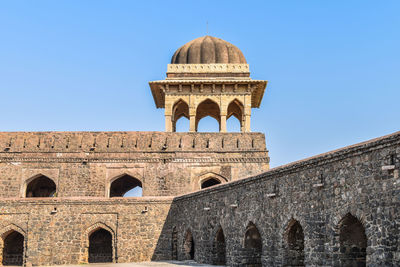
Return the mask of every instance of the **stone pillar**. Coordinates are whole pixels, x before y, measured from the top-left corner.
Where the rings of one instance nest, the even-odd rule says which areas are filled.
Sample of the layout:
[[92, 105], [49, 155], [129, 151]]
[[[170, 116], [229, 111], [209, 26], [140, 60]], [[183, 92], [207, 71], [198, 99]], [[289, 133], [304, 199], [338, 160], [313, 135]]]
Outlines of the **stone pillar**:
[[172, 132], [173, 130], [172, 120], [172, 116], [170, 115], [165, 115], [165, 131], [168, 132]]
[[243, 113], [244, 126], [240, 127], [242, 128], [242, 132], [251, 132], [250, 124], [251, 116], [251, 95], [247, 95], [245, 96], [244, 107], [244, 115]]
[[221, 114], [220, 119], [220, 132], [225, 132], [227, 131], [226, 124], [226, 114], [224, 115]]
[[189, 131], [192, 132], [196, 132], [196, 119], [195, 121], [196, 116], [191, 114], [190, 116], [190, 120], [189, 124], [190, 122]]

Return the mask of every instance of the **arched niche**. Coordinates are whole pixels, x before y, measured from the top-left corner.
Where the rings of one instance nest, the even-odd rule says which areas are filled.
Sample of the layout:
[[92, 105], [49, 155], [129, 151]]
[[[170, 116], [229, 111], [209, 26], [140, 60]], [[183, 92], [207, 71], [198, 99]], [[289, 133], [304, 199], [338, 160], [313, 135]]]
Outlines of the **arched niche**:
[[197, 132], [198, 130], [199, 121], [208, 116], [214, 119], [218, 122], [218, 129], [220, 130], [221, 123], [220, 120], [220, 109], [219, 105], [215, 102], [209, 99], [207, 99], [203, 101], [197, 106], [196, 113], [195, 128]]
[[243, 256], [245, 262], [245, 266], [260, 267], [262, 266], [261, 262], [262, 248], [262, 239], [260, 234], [259, 231], [254, 223], [250, 222], [246, 228], [244, 239], [244, 243]]
[[340, 256], [340, 262], [342, 266], [366, 266], [366, 259], [367, 237], [365, 233], [365, 229], [363, 225], [358, 218], [357, 218], [350, 213], [347, 213], [342, 219], [339, 223], [339, 240], [340, 246], [339, 250]]
[[291, 219], [286, 229], [284, 239], [285, 237], [284, 244], [284, 258], [285, 266], [304, 266], [304, 236], [303, 229], [301, 225], [297, 220]]
[[25, 182], [25, 185], [24, 196], [28, 198], [33, 197], [55, 197], [57, 194], [57, 189], [56, 185], [54, 181], [48, 177], [40, 174], [29, 179]]
[[227, 179], [224, 177], [216, 173], [212, 172], [208, 172], [198, 176], [197, 181], [198, 185], [197, 189], [195, 185], [194, 186], [193, 190], [204, 189], [210, 187], [227, 182]]
[[238, 132], [243, 131], [244, 117], [243, 112], [244, 114], [244, 106], [239, 100], [235, 99], [229, 103], [227, 110], [227, 115], [226, 120], [227, 118], [227, 130], [229, 131], [233, 131]]
[[189, 117], [189, 107], [187, 103], [184, 100], [180, 99], [174, 104], [174, 105], [172, 109], [172, 122], [173, 132], [176, 132], [177, 130], [177, 125], [178, 119], [181, 123], [181, 120], [187, 120], [187, 133], [189, 130], [189, 121], [188, 123]]
[[193, 236], [191, 231], [189, 230], [188, 229], [184, 237], [183, 250], [185, 260], [194, 260], [195, 256], [195, 244]]
[[212, 255], [213, 256], [212, 260], [212, 264], [215, 265], [226, 265], [226, 247], [225, 236], [222, 227], [219, 227], [217, 231], [213, 240]]
[[201, 182], [201, 189], [203, 189], [211, 187], [216, 185], [221, 184], [221, 181], [218, 179], [214, 177], [209, 177], [211, 178], [206, 179]]
[[117, 197], [134, 196], [141, 197], [142, 195], [142, 182], [138, 179], [128, 174], [125, 174], [118, 176], [111, 180], [109, 188], [109, 197]]

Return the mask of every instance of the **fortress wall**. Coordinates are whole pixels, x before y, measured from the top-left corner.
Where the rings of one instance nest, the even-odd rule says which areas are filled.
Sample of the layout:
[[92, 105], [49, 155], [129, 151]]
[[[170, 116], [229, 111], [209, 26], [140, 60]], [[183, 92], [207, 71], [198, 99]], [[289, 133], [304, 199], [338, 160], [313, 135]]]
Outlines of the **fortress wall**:
[[185, 244], [189, 230], [193, 236], [196, 262], [212, 263], [215, 252], [213, 246], [218, 229], [222, 227], [225, 238], [227, 262], [228, 266], [243, 266], [248, 258], [248, 250], [244, 249], [246, 228], [252, 223], [257, 227], [262, 239], [262, 266], [280, 266], [288, 264], [288, 230], [295, 220], [301, 225], [304, 235], [304, 260], [306, 265], [319, 266], [343, 266], [339, 236], [341, 225], [345, 224], [341, 220], [349, 213], [359, 220], [365, 229], [367, 240], [367, 266], [400, 266], [400, 180], [399, 176], [400, 164], [400, 132], [391, 135], [334, 151], [274, 169], [254, 177], [229, 183], [178, 197], [174, 201], [170, 213], [171, 219], [165, 224], [163, 232], [164, 238], [171, 238], [173, 227], [177, 228], [178, 259], [187, 259], [190, 248]]
[[[25, 236], [25, 259], [27, 264], [38, 265], [75, 264], [88, 262], [89, 235], [98, 228], [102, 228], [112, 233], [113, 241], [114, 261], [123, 262], [148, 261], [157, 254], [154, 249], [163, 240], [159, 238], [173, 198], [165, 197], [157, 198], [115, 198], [111, 200], [93, 198], [89, 199], [46, 199], [4, 200], [0, 201], [0, 236], [11, 229], [19, 232]], [[1, 262], [3, 244], [0, 240], [0, 261]]]
[[110, 182], [116, 177], [123, 174], [128, 174], [142, 181], [144, 196], [155, 196], [178, 195], [199, 189], [200, 178], [208, 173], [220, 175], [227, 181], [235, 180], [261, 173], [269, 168], [269, 163], [268, 153], [266, 149], [264, 135], [260, 133], [174, 133], [152, 132], [3, 132], [0, 135], [0, 198], [20, 197], [25, 196], [26, 181], [37, 175], [42, 174], [52, 179], [57, 184], [57, 197], [75, 197], [79, 196], [106, 197]]

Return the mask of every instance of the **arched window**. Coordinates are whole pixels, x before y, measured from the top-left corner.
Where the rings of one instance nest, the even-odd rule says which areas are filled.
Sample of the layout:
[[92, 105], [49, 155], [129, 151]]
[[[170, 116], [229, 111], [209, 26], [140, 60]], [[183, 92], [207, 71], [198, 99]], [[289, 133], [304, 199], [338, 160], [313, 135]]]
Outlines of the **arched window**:
[[222, 227], [220, 227], [215, 236], [213, 244], [213, 265], [226, 265], [226, 251], [225, 238], [224, 233]]
[[256, 226], [251, 222], [250, 222], [246, 229], [244, 241], [244, 254], [243, 256], [245, 261], [245, 265], [248, 266], [252, 266], [256, 267], [261, 266], [262, 242], [261, 236]]
[[242, 131], [243, 122], [244, 120], [243, 116], [243, 112], [244, 108], [242, 104], [239, 100], [235, 99], [228, 105], [227, 114], [227, 131], [232, 132], [238, 132]]
[[213, 130], [211, 131], [218, 132], [220, 129], [220, 110], [219, 105], [215, 102], [209, 99], [206, 99], [197, 106], [196, 115], [196, 119], [195, 123], [196, 127], [196, 131], [199, 131], [199, 121], [208, 116], [214, 119], [218, 122], [218, 129], [210, 128], [209, 129], [210, 124], [203, 128], [202, 126], [200, 129], [202, 131], [207, 131]]
[[142, 196], [142, 185], [141, 181], [129, 175], [126, 174], [116, 179], [111, 183], [110, 188], [110, 197], [123, 197], [134, 196], [138, 197]]
[[184, 248], [183, 250], [185, 254], [185, 259], [188, 260], [193, 260], [195, 255], [195, 245], [194, 241], [193, 236], [190, 230], [188, 230], [185, 237], [184, 244]]
[[7, 265], [18, 266], [22, 266], [23, 264], [24, 246], [24, 236], [20, 233], [16, 231], [12, 230], [4, 237], [3, 242], [4, 246], [3, 247], [3, 256], [2, 265], [7, 266]]
[[[173, 107], [172, 114], [172, 118], [173, 132], [179, 131], [183, 131], [188, 132], [189, 130], [189, 121], [188, 123], [189, 115], [189, 107], [187, 103], [181, 99], [175, 103]], [[184, 129], [180, 128], [184, 125], [178, 124], [180, 125], [177, 125], [178, 119], [181, 123], [183, 122], [187, 122], [187, 128], [185, 127]], [[179, 120], [182, 118], [186, 118], [186, 120]]]
[[113, 261], [112, 244], [112, 234], [108, 231], [100, 227], [99, 229], [91, 233], [89, 237], [89, 263], [104, 263]]
[[211, 178], [204, 180], [201, 184], [201, 189], [203, 189], [213, 186], [220, 184], [221, 184], [221, 181], [215, 178]]
[[172, 254], [171, 256], [172, 260], [178, 260], [178, 233], [176, 227], [174, 227], [172, 233], [172, 237], [171, 244]]
[[56, 185], [53, 180], [43, 175], [41, 175], [33, 179], [27, 184], [26, 193], [26, 197], [52, 197], [56, 196]]
[[340, 252], [340, 256], [341, 266], [366, 266], [366, 257], [367, 239], [364, 227], [360, 221], [355, 217], [349, 213], [341, 220], [339, 230]]
[[304, 237], [303, 230], [299, 222], [293, 219], [289, 223], [286, 232], [286, 246], [284, 258], [284, 261], [286, 261], [286, 266], [304, 266]]

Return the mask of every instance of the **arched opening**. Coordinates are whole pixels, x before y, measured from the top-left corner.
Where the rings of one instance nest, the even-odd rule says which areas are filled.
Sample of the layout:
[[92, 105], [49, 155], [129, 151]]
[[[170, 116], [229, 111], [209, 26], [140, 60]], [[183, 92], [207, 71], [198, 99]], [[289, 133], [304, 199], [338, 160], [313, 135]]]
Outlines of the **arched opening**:
[[197, 132], [218, 132], [220, 131], [220, 127], [219, 122], [215, 119], [209, 116], [206, 116], [199, 121], [197, 127]]
[[22, 266], [23, 264], [24, 246], [24, 236], [20, 233], [16, 231], [12, 230], [11, 232], [7, 234], [3, 240], [3, 256], [2, 265], [7, 266], [7, 265], [16, 266]]
[[304, 266], [304, 237], [303, 230], [299, 222], [295, 220], [291, 220], [286, 231], [286, 243], [287, 241], [285, 255], [284, 259], [286, 262], [285, 266]]
[[56, 185], [53, 180], [43, 175], [41, 175], [33, 179], [27, 184], [26, 193], [26, 197], [55, 197], [56, 195]]
[[137, 197], [141, 197], [142, 195], [142, 185], [141, 181], [129, 175], [126, 174], [116, 179], [111, 183], [110, 188], [110, 197], [130, 197], [134, 196]]
[[215, 178], [211, 178], [204, 180], [201, 184], [201, 189], [203, 189], [217, 185], [222, 183], [221, 182], [221, 181]]
[[188, 260], [194, 260], [195, 252], [195, 245], [194, 241], [193, 236], [190, 230], [188, 230], [185, 237], [184, 243], [184, 247], [185, 259]]
[[228, 105], [227, 114], [227, 131], [232, 132], [238, 132], [242, 131], [243, 121], [243, 111], [244, 109], [242, 104], [239, 100], [235, 99]]
[[190, 125], [190, 121], [186, 117], [182, 117], [176, 121], [176, 125], [174, 131], [177, 132], [189, 132]]
[[101, 228], [90, 234], [89, 239], [89, 263], [104, 263], [113, 261], [112, 242], [112, 234], [108, 231], [102, 228]]
[[176, 227], [174, 227], [172, 233], [172, 237], [171, 244], [172, 254], [171, 256], [172, 260], [177, 260], [178, 258], [178, 233]]
[[[188, 132], [189, 130], [189, 107], [187, 103], [181, 99], [175, 103], [173, 107], [172, 114], [172, 118], [173, 132], [181, 131]], [[183, 125], [179, 124], [178, 126], [177, 124], [178, 120], [180, 123], [185, 122], [183, 123], [187, 122], [187, 128], [182, 129]], [[186, 118], [186, 120], [180, 120], [182, 118]]]
[[262, 246], [262, 241], [261, 236], [256, 226], [251, 222], [250, 222], [246, 229], [244, 243], [244, 255], [245, 266], [249, 266], [256, 267], [262, 266], [261, 262]]
[[213, 244], [213, 265], [226, 265], [226, 250], [225, 239], [222, 227], [220, 227], [215, 236]]
[[[220, 129], [220, 110], [219, 105], [215, 102], [209, 99], [206, 99], [198, 105], [196, 112], [196, 119], [195, 123], [196, 127], [196, 131], [209, 131], [218, 132]], [[210, 120], [202, 120], [203, 118], [208, 117], [208, 116], [214, 119], [218, 122], [218, 129], [213, 129], [215, 128], [209, 127], [213, 125], [209, 123], [212, 121]], [[204, 121], [205, 125], [199, 128], [199, 124], [200, 120]], [[209, 121], [208, 123], [206, 122]]]
[[367, 239], [364, 227], [360, 221], [355, 217], [349, 213], [341, 220], [339, 234], [340, 250], [340, 256], [341, 266], [366, 266], [366, 257]]

